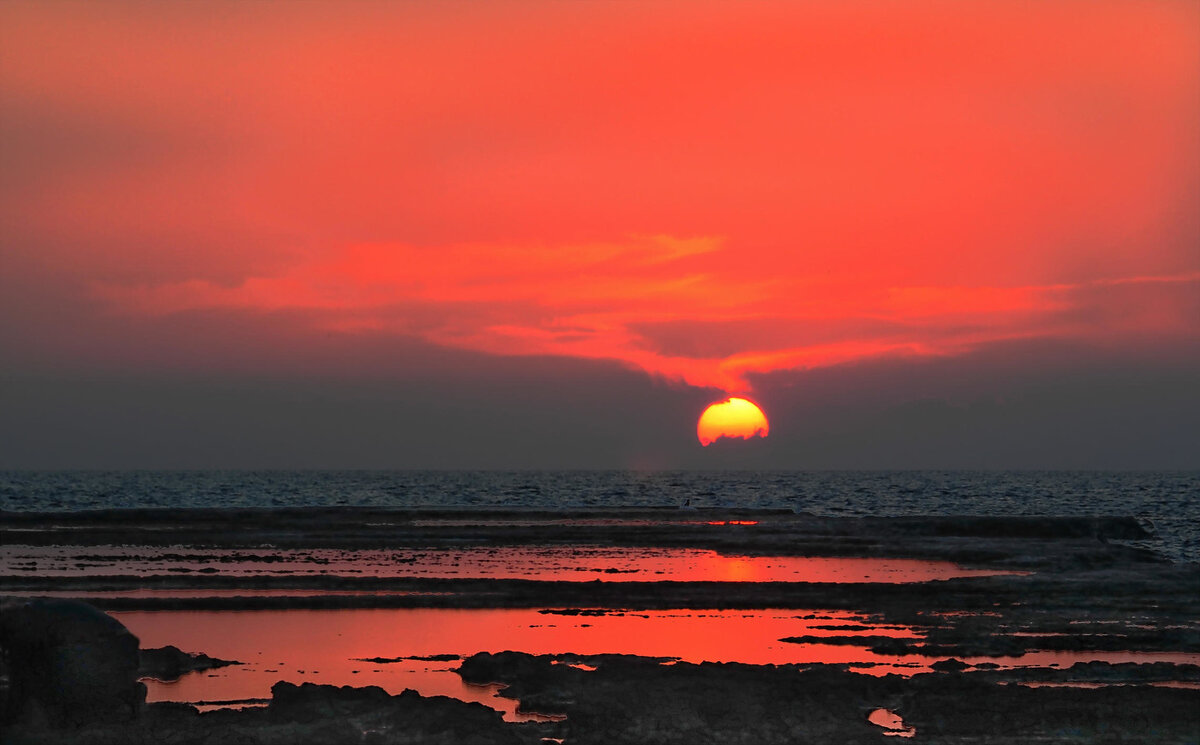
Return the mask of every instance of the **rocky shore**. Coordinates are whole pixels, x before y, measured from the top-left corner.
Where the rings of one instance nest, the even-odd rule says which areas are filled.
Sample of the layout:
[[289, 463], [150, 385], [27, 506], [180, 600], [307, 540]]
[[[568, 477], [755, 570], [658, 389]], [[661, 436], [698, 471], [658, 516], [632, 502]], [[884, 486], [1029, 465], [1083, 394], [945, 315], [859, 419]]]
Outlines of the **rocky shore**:
[[[869, 556], [949, 561], [1008, 573], [905, 584], [705, 581], [673, 582], [554, 581], [324, 575], [238, 577], [215, 572], [149, 576], [87, 573], [51, 578], [11, 565], [1, 575], [4, 742], [483, 743], [867, 743], [910, 734], [916, 743], [1200, 742], [1200, 669], [1189, 656], [1200, 654], [1200, 566], [1167, 562], [1153, 551], [1154, 535], [1134, 519], [978, 518], [832, 519], [774, 511], [642, 510], [564, 513], [358, 510], [234, 511], [118, 511], [69, 515], [0, 514], [0, 545], [90, 547], [100, 546], [234, 548], [263, 554], [282, 547], [415, 547], [450, 552], [465, 546], [685, 546], [744, 556]], [[854, 611], [874, 624], [911, 630], [897, 636], [871, 635], [862, 624], [830, 625], [817, 638], [783, 637], [782, 644], [839, 644], [924, 662], [915, 674], [871, 675], [861, 666], [714, 664], [621, 655], [529, 654], [519, 650], [440, 655], [469, 684], [501, 684], [522, 710], [566, 716], [561, 721], [509, 722], [485, 706], [435, 695], [279, 681], [265, 706], [205, 711], [184, 704], [144, 703], [143, 679], [193, 675], [227, 662], [202, 655], [205, 649], [143, 651], [134, 637], [100, 610], [373, 608], [532, 608], [592, 614], [658, 609], [819, 609]], [[1141, 664], [1092, 662], [1088, 655], [1140, 653]], [[1070, 653], [1076, 664], [1038, 664], [1047, 653]], [[893, 716], [903, 724], [890, 731], [874, 723]]]

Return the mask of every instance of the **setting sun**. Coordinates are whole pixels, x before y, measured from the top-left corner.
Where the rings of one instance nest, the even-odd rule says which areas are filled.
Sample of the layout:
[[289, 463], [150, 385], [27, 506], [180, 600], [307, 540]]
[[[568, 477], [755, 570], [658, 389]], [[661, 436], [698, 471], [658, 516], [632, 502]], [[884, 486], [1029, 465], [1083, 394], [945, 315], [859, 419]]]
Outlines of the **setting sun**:
[[749, 439], [756, 436], [767, 437], [769, 430], [768, 420], [760, 408], [755, 403], [743, 398], [731, 397], [723, 401], [711, 404], [702, 414], [697, 425], [697, 434], [701, 444], [707, 446], [722, 437]]

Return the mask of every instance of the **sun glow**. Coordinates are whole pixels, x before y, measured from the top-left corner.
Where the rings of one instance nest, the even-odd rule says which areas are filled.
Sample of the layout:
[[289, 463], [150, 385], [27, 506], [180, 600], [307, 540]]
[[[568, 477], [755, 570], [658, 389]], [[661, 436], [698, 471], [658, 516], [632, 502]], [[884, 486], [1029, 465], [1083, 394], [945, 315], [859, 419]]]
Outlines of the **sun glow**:
[[700, 443], [706, 447], [722, 437], [749, 439], [756, 436], [765, 438], [769, 432], [769, 423], [761, 409], [754, 403], [744, 398], [730, 397], [723, 401], [711, 404], [702, 414], [697, 425], [697, 433]]

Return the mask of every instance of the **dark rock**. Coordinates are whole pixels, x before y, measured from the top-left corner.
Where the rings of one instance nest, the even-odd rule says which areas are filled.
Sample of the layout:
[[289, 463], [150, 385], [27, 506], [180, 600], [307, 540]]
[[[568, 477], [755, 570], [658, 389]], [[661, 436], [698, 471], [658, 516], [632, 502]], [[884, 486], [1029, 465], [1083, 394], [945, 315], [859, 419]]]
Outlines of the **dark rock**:
[[928, 674], [913, 677], [900, 707], [906, 723], [916, 728], [919, 738], [932, 742], [984, 742], [1023, 743], [1027, 742], [1124, 743], [1195, 743], [1200, 732], [1200, 711], [1196, 690], [1118, 686], [1095, 688], [1034, 688], [1009, 684], [985, 684], [970, 681], [970, 675], [952, 676]]
[[918, 639], [910, 637], [896, 637], [876, 635], [830, 636], [803, 635], [780, 638], [781, 642], [797, 644], [818, 644], [866, 647], [876, 654], [885, 655], [902, 655], [913, 654], [923, 650], [923, 646], [913, 646]]
[[411, 691], [393, 697], [378, 688], [356, 688], [278, 683], [274, 688], [275, 697], [268, 708], [223, 709], [201, 714], [192, 706], [161, 703], [146, 705], [140, 719], [121, 723], [90, 724], [82, 728], [50, 731], [43, 727], [19, 725], [0, 730], [0, 741], [7, 745], [113, 745], [172, 743], [183, 745], [365, 745], [518, 745], [537, 742], [541, 735], [536, 725], [516, 725], [503, 722], [499, 713], [478, 704], [471, 704], [444, 697], [423, 697]]
[[300, 722], [310, 722], [320, 719], [334, 717], [345, 717], [377, 707], [392, 698], [383, 688], [372, 686], [355, 688], [348, 686], [341, 687], [304, 683], [299, 686], [282, 681], [275, 684], [271, 689], [272, 695], [269, 711], [273, 719]]
[[939, 661], [931, 665], [931, 669], [938, 672], [961, 672], [971, 666], [957, 659], [952, 658], [945, 660]]
[[906, 640], [902, 638], [888, 637], [875, 637], [871, 647], [871, 651], [880, 655], [901, 655], [912, 654], [914, 650], [913, 646]]
[[231, 665], [239, 665], [244, 663], [210, 657], [204, 654], [192, 654], [184, 652], [173, 645], [169, 645], [165, 647], [152, 649], [143, 649], [139, 651], [139, 677], [149, 677], [168, 682], [176, 680], [185, 673], [213, 669]]
[[[356, 733], [373, 732], [379, 742], [418, 742], [432, 745], [466, 743], [514, 744], [521, 742], [513, 727], [503, 721], [500, 713], [480, 704], [468, 703], [442, 696], [424, 697], [410, 689], [394, 697], [379, 687], [352, 688], [305, 683], [298, 686], [280, 681], [272, 687], [272, 701], [266, 713], [273, 725], [300, 724], [311, 726], [330, 726], [334, 723], [351, 723]], [[303, 742], [325, 742], [318, 739]]]
[[2, 716], [4, 722], [56, 726], [127, 720], [134, 718], [145, 697], [145, 688], [138, 680], [138, 640], [118, 621], [85, 603], [69, 600], [38, 599], [25, 601], [10, 601], [0, 604], [0, 644], [11, 681]]
[[361, 658], [353, 658], [357, 661], [369, 662], [380, 664], [394, 663], [404, 661], [436, 661], [445, 662], [461, 660], [461, 655], [445, 653], [447, 654], [420, 655], [404, 656], [388, 658], [381, 657]]
[[876, 741], [878, 733], [866, 720], [869, 703], [895, 694], [894, 681], [821, 666], [809, 669], [717, 663], [663, 665], [660, 660], [614, 655], [596, 657], [570, 656], [596, 665], [596, 671], [582, 671], [560, 663], [564, 656], [535, 656], [512, 652], [480, 654], [465, 659], [460, 673], [467, 682], [497, 681], [507, 685], [500, 695], [519, 698], [523, 708], [544, 713], [567, 713], [559, 730], [569, 743], [676, 743], [683, 744], [862, 742]]

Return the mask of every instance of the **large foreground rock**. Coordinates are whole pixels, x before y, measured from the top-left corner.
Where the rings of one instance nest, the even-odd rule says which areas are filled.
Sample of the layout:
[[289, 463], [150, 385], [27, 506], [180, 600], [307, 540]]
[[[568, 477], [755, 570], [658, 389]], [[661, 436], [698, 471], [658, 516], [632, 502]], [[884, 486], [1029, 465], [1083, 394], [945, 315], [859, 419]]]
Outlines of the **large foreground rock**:
[[40, 599], [0, 602], [0, 648], [3, 652], [10, 683], [0, 720], [4, 724], [22, 723], [43, 726], [76, 726], [98, 722], [126, 721], [135, 717], [145, 697], [145, 687], [137, 681], [139, 640], [116, 620], [91, 606], [79, 601]]

